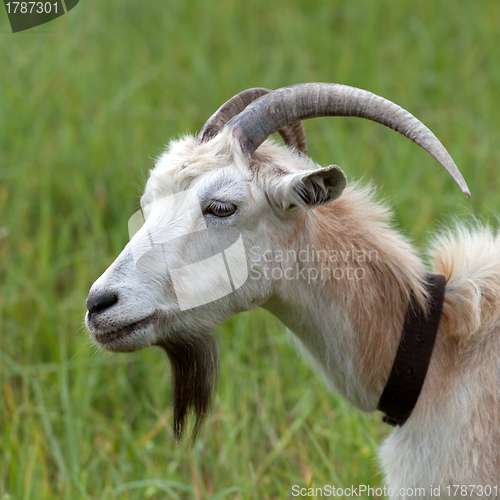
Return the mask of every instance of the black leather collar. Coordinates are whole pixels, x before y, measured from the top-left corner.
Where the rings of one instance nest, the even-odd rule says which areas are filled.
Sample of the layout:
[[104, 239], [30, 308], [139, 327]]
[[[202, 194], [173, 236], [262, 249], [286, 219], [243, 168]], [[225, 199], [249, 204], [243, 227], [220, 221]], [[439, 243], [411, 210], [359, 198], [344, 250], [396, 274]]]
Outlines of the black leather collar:
[[383, 421], [393, 426], [402, 426], [409, 417], [416, 404], [425, 380], [431, 357], [440, 320], [445, 291], [446, 281], [444, 275], [428, 274], [425, 277], [426, 282], [425, 286], [429, 294], [429, 310], [427, 316], [415, 301], [412, 295], [405, 319], [402, 335], [392, 369], [387, 383], [378, 403], [378, 410], [384, 412]]

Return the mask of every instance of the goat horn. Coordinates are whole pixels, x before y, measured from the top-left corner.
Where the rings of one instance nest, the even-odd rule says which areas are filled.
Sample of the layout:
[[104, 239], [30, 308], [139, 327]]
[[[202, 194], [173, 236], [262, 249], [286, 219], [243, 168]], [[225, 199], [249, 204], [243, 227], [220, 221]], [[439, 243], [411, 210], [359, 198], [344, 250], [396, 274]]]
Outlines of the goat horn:
[[[264, 88], [252, 88], [243, 91], [233, 97], [219, 108], [207, 121], [201, 130], [197, 137], [198, 141], [205, 142], [217, 135], [227, 122], [240, 113], [252, 102], [262, 96], [271, 92], [271, 90]], [[307, 147], [305, 131], [302, 122], [298, 121], [294, 123], [288, 123], [279, 128], [279, 132], [287, 146], [292, 146], [303, 153], [307, 155]]]
[[464, 179], [447, 150], [429, 129], [410, 113], [394, 103], [370, 92], [349, 86], [326, 83], [305, 83], [282, 88], [270, 93], [250, 104], [239, 114], [230, 120], [228, 125], [241, 144], [243, 151], [247, 154], [252, 155], [268, 136], [288, 124], [315, 117], [330, 116], [352, 116], [364, 118], [380, 123], [395, 130], [419, 145], [436, 159], [452, 177], [467, 197], [470, 197], [470, 192]]

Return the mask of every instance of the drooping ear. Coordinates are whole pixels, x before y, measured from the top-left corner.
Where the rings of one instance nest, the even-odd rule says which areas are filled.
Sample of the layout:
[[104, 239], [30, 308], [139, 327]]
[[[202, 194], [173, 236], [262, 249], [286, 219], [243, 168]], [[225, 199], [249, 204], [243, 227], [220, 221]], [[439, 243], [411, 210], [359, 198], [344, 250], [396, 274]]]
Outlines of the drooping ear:
[[280, 208], [287, 209], [298, 206], [305, 209], [312, 208], [332, 202], [340, 196], [347, 184], [347, 180], [344, 172], [337, 165], [332, 165], [325, 168], [309, 171], [300, 172], [286, 175], [281, 178], [273, 193], [273, 199]]

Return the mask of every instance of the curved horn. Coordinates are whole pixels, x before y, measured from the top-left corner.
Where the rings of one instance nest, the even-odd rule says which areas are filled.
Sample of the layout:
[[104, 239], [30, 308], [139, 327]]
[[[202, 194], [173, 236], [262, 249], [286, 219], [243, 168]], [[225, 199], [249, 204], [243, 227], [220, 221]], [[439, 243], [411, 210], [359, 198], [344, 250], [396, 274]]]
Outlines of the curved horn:
[[[243, 91], [233, 97], [219, 108], [207, 121], [196, 138], [201, 142], [205, 142], [217, 135], [227, 122], [240, 113], [252, 102], [262, 96], [273, 91], [264, 88], [252, 88]], [[307, 155], [307, 147], [305, 131], [302, 124], [299, 120], [298, 122], [286, 124], [278, 130], [284, 141], [287, 146], [292, 146], [303, 153]]]
[[428, 128], [410, 113], [394, 103], [370, 92], [349, 86], [326, 83], [307, 83], [281, 88], [259, 99], [248, 106], [228, 123], [234, 135], [238, 138], [245, 153], [252, 154], [269, 135], [287, 124], [314, 117], [331, 116], [352, 116], [364, 118], [380, 123], [395, 130], [419, 145], [436, 159], [452, 177], [467, 197], [471, 197], [468, 186], [452, 158], [442, 144]]

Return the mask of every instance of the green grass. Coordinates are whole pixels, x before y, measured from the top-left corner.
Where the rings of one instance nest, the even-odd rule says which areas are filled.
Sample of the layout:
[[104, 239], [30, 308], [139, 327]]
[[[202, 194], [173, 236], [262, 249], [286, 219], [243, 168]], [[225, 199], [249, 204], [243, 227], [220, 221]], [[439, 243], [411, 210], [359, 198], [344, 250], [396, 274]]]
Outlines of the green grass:
[[433, 229], [454, 217], [481, 216], [493, 222], [500, 201], [498, 139], [500, 127], [500, 4], [497, 0], [467, 1], [289, 1], [282, 5], [262, 0], [252, 1], [95, 2], [83, 0], [71, 13], [38, 28], [12, 36], [5, 13], [0, 19], [0, 499], [290, 499], [292, 485], [383, 485], [375, 457], [376, 445], [390, 432], [377, 415], [361, 416], [326, 389], [290, 345], [283, 327], [270, 315], [259, 310], [237, 316], [219, 328], [222, 347], [221, 379], [213, 414], [192, 451], [176, 447], [172, 438], [168, 363], [159, 349], [124, 355], [97, 353], [81, 330], [88, 287], [112, 261], [127, 242], [127, 220], [135, 209], [151, 162], [171, 136], [196, 132], [223, 101], [242, 89], [254, 86], [276, 87], [305, 81], [331, 81], [365, 88], [392, 99], [421, 118], [447, 146], [468, 181], [473, 197], [468, 202], [444, 171], [423, 150], [388, 129], [356, 119], [323, 119], [306, 122], [311, 156], [323, 165], [338, 163], [352, 179], [361, 177], [380, 186], [380, 196], [391, 200], [402, 230], [423, 246]]

